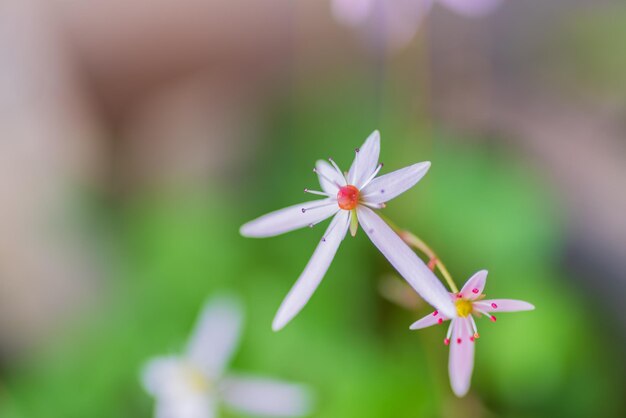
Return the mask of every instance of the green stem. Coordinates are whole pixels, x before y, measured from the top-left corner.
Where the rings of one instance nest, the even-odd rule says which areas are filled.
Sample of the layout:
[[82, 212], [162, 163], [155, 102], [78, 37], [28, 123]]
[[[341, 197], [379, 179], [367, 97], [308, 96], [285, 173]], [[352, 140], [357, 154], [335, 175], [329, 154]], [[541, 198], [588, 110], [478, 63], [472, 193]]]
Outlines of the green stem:
[[383, 216], [383, 218], [407, 245], [421, 252], [429, 258], [428, 266], [433, 272], [435, 268], [437, 268], [447, 283], [453, 293], [458, 293], [459, 291], [450, 274], [446, 267], [433, 250], [422, 240], [411, 232], [402, 229]]

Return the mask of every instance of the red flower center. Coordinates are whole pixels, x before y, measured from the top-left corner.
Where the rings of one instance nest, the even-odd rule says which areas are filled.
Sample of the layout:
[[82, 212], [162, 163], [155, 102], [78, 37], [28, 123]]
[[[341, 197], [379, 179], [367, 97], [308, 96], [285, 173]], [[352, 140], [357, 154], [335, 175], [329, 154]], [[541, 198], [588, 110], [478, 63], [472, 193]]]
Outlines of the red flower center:
[[338, 204], [341, 209], [347, 210], [351, 210], [355, 209], [358, 204], [359, 200], [359, 190], [355, 186], [351, 185], [347, 185], [340, 188], [337, 194], [337, 198]]

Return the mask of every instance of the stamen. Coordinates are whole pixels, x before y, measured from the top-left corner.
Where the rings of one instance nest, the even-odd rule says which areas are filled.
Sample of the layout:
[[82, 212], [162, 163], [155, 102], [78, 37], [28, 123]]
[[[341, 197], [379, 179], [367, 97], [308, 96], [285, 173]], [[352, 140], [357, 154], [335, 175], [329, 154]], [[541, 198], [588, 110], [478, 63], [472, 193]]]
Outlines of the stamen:
[[474, 338], [478, 338], [478, 333], [476, 324], [474, 319], [472, 315], [469, 315], [470, 320], [472, 328], [472, 330], [470, 330], [470, 334], [473, 329]]
[[496, 317], [492, 315], [491, 314], [490, 319], [492, 322], [496, 322]]
[[457, 344], [461, 344], [462, 340], [461, 338], [457, 338]]
[[331, 163], [339, 175], [346, 180], [346, 182], [347, 184], [347, 181], [344, 175], [338, 166], [333, 159], [329, 157], [328, 159]]
[[449, 338], [445, 338], [444, 341], [444, 343], [445, 345], [449, 345], [450, 341], [450, 340]]
[[363, 188], [369, 184], [376, 176], [384, 165], [383, 163], [379, 163], [377, 167], [374, 172], [365, 182], [361, 188]]
[[[444, 341], [444, 342], [447, 346], [449, 344], [452, 331], [455, 321], [453, 318], [451, 321], [447, 331], [446, 337]], [[446, 342], [447, 340], [447, 344]]]
[[438, 310], [436, 310], [433, 312], [433, 316], [437, 316], [438, 314]]
[[443, 319], [442, 318], [438, 318], [438, 319], [437, 323], [440, 324], [444, 323], [443, 322]]
[[332, 195], [328, 193], [320, 191], [312, 190], [305, 188], [304, 191], [306, 193], [323, 196], [330, 197], [332, 197]]
[[336, 180], [331, 179], [320, 171], [315, 168], [313, 168], [313, 172], [315, 173], [326, 180], [332, 184], [333, 184], [339, 188], [342, 186], [335, 181]]
[[479, 293], [479, 289], [475, 288], [473, 290], [472, 288], [472, 292], [475, 294], [478, 294]]
[[309, 207], [303, 208], [301, 209], [302, 213], [306, 213], [307, 211], [321, 208], [335, 204], [334, 202], [327, 202], [327, 203], [316, 205]]
[[357, 178], [358, 164], [358, 159], [360, 150], [359, 148], [355, 148], [355, 159], [353, 164], [354, 166], [354, 171], [351, 179], [350, 180], [351, 184], [355, 184]]
[[496, 303], [491, 303], [491, 307], [494, 309], [498, 309], [496, 308], [498, 307]]
[[360, 203], [372, 209], [382, 209], [386, 208], [386, 204], [384, 203], [373, 203], [363, 202], [363, 201]]
[[479, 308], [477, 303], [474, 303], [473, 306], [473, 310], [481, 314], [486, 316], [487, 317], [491, 317], [491, 315], [485, 311]]

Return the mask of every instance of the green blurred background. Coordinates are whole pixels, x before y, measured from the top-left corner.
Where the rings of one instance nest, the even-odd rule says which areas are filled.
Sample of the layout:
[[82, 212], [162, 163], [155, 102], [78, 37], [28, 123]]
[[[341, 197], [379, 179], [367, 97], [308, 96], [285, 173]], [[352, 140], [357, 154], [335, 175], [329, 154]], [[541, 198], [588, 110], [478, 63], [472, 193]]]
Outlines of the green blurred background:
[[[224, 289], [239, 294], [246, 305], [246, 329], [232, 368], [310, 384], [318, 396], [314, 417], [617, 417], [626, 416], [624, 334], [624, 191], [625, 38], [626, 7], [608, 1], [593, 9], [580, 2], [557, 1], [550, 6], [505, 5], [486, 21], [470, 21], [436, 8], [411, 44], [401, 51], [380, 51], [331, 20], [328, 4], [273, 2], [268, 11], [238, 14], [246, 7], [238, 2], [206, 6], [225, 18], [224, 29], [195, 34], [180, 16], [138, 30], [129, 17], [93, 35], [92, 12], [47, 2], [13, 6], [24, 22], [52, 22], [45, 37], [20, 29], [15, 48], [40, 58], [53, 48], [42, 40], [58, 32], [58, 42], [77, 56], [64, 63], [53, 62], [53, 76], [32, 71], [23, 92], [30, 101], [10, 101], [0, 125], [6, 139], [4, 176], [13, 187], [4, 188], [0, 246], [1, 320], [0, 418], [149, 417], [154, 403], [140, 386], [139, 371], [148, 358], [182, 350], [204, 300]], [[489, 270], [486, 292], [490, 297], [523, 299], [535, 304], [536, 311], [501, 315], [496, 324], [481, 319], [472, 389], [464, 399], [456, 399], [449, 388], [443, 327], [411, 332], [407, 327], [430, 309], [404, 310], [379, 295], [380, 283], [394, 272], [361, 231], [346, 239], [320, 287], [302, 313], [279, 334], [269, 328], [278, 306], [310, 257], [325, 224], [266, 240], [243, 239], [238, 233], [239, 225], [262, 214], [307, 199], [303, 187], [318, 188], [312, 168], [317, 159], [332, 156], [342, 168], [349, 166], [354, 150], [374, 128], [381, 130], [384, 172], [420, 161], [432, 161], [430, 172], [416, 187], [389, 204], [383, 214], [430, 243], [460, 285], [480, 268]], [[133, 19], [168, 14], [165, 0], [153, 11], [137, 6]], [[179, 28], [164, 45], [149, 34]], [[31, 69], [32, 61], [0, 57], [0, 62]], [[62, 76], [68, 66], [86, 76]], [[29, 145], [14, 145], [19, 134], [30, 140]], [[34, 134], [19, 124], [41, 126]], [[33, 92], [40, 81], [51, 89]], [[7, 117], [20, 110], [29, 118]], [[543, 19], [534, 7], [545, 7]], [[138, 50], [137, 63], [127, 61]]]

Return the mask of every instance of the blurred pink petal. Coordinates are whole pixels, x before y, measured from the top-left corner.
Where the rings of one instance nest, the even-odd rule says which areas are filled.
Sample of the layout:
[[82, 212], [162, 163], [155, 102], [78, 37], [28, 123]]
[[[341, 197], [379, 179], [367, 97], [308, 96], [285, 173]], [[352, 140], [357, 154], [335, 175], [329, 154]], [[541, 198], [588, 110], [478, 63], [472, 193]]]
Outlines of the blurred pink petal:
[[334, 17], [342, 23], [350, 25], [357, 25], [363, 23], [369, 16], [372, 10], [372, 8], [376, 0], [334, 0], [331, 5]]
[[457, 13], [470, 17], [479, 17], [487, 15], [493, 12], [500, 4], [502, 0], [436, 0], [438, 1]]

